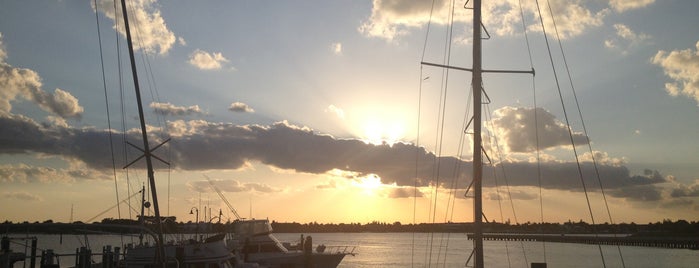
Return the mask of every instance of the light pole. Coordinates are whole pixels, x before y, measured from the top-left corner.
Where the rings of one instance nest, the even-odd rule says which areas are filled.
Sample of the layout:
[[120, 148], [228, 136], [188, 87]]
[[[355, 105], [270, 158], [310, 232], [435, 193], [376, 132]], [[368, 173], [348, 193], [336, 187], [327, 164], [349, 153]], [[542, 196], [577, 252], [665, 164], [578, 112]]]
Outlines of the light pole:
[[195, 222], [196, 226], [195, 233], [195, 237], [199, 236], [198, 235], [199, 225], [199, 220], [198, 222], [199, 216], [199, 212], [198, 208], [194, 207], [191, 207], [189, 215], [194, 214], [195, 210], [196, 212], [196, 220]]

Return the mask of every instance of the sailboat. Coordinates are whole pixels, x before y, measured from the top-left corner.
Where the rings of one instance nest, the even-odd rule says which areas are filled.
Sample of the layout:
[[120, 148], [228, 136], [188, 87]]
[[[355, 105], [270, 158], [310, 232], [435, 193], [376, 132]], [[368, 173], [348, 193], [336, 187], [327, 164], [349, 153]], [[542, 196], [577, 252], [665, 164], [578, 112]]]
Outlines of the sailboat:
[[121, 0], [121, 4], [133, 78], [143, 143], [143, 148], [139, 148], [144, 155], [128, 165], [132, 164], [141, 158], [145, 158], [148, 178], [152, 196], [155, 224], [158, 228], [153, 236], [156, 245], [139, 244], [127, 246], [124, 250], [124, 258], [117, 261], [117, 265], [128, 267], [239, 267], [259, 267], [253, 263], [244, 263], [232, 253], [226, 246], [224, 238], [226, 234], [221, 234], [210, 237], [202, 241], [192, 240], [165, 243], [163, 236], [163, 229], [156, 188], [152, 158], [161, 159], [154, 156], [152, 152], [163, 144], [156, 146], [151, 149], [149, 145], [147, 131], [141, 98], [137, 71], [136, 67], [127, 11], [125, 0]]
[[[482, 67], [482, 42], [483, 38], [482, 21], [482, 0], [473, 0], [473, 18], [472, 22], [473, 28], [472, 67], [470, 69], [426, 62], [421, 62], [421, 64], [430, 66], [471, 72], [472, 76], [473, 102], [473, 116], [471, 120], [473, 128], [473, 135], [472, 186], [468, 189], [473, 189], [473, 220], [473, 250], [470, 255], [467, 265], [472, 261], [474, 268], [481, 268], [485, 267], [484, 256], [483, 233], [483, 194], [482, 190], [483, 168], [483, 161], [482, 120], [483, 88], [483, 84], [482, 73], [517, 73], [530, 74], [534, 75], [534, 69], [528, 70], [484, 70]], [[546, 267], [546, 263], [532, 263], [532, 267]]]
[[[482, 114], [482, 107], [489, 98], [484, 92], [483, 85], [483, 73], [528, 74], [533, 76], [535, 72], [533, 68], [529, 70], [490, 70], [482, 68], [482, 40], [487, 39], [483, 37], [484, 27], [482, 21], [482, 0], [465, 1], [472, 4], [472, 8], [463, 7], [473, 11], [472, 30], [472, 68], [464, 68], [452, 66], [445, 64], [438, 64], [426, 62], [420, 62], [424, 65], [471, 72], [472, 91], [473, 101], [472, 105], [473, 111], [472, 117], [468, 124], [472, 127], [473, 141], [472, 152], [472, 183], [466, 191], [473, 190], [473, 217], [472, 234], [468, 235], [473, 242], [473, 249], [468, 258], [466, 265], [470, 267], [482, 268], [486, 266], [484, 255], [484, 230], [483, 193], [484, 156], [489, 160], [483, 145]], [[573, 138], [571, 128], [566, 114], [566, 122], [572, 148], [577, 161], [578, 157]], [[583, 187], [593, 225], [595, 225], [586, 188], [583, 181]], [[544, 262], [531, 262], [531, 268], [543, 268], [547, 267], [544, 256]], [[606, 267], [602, 250], [598, 243], [599, 252], [602, 258], [602, 264]], [[548, 47], [548, 38], [542, 21], [544, 37]], [[619, 248], [618, 250], [623, 267], [623, 257]], [[560, 88], [554, 67], [554, 76], [556, 76], [556, 85]], [[553, 59], [549, 51], [549, 58], [553, 66]], [[602, 183], [597, 173], [601, 189]], [[578, 170], [581, 170], [580, 164], [578, 160]], [[537, 136], [537, 151], [539, 146]], [[581, 171], [580, 179], [583, 180]], [[606, 210], [609, 214], [609, 206]], [[563, 100], [561, 96], [561, 100], [563, 107]], [[605, 191], [602, 189], [603, 197]], [[489, 34], [485, 31], [488, 38]], [[599, 234], [594, 233], [595, 237]]]

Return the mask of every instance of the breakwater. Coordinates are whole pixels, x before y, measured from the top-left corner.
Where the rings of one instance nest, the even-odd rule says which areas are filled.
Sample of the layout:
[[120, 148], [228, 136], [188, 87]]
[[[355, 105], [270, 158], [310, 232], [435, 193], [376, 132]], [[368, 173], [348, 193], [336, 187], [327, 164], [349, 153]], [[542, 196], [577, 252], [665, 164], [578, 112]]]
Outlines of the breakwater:
[[[535, 241], [565, 243], [592, 244], [632, 246], [653, 247], [666, 248], [699, 250], [699, 237], [657, 237], [653, 236], [615, 235], [573, 235], [533, 234], [505, 234], [501, 233], [495, 234], [491, 233], [483, 235], [483, 240], [506, 241]], [[469, 240], [473, 239], [473, 234], [467, 234]]]

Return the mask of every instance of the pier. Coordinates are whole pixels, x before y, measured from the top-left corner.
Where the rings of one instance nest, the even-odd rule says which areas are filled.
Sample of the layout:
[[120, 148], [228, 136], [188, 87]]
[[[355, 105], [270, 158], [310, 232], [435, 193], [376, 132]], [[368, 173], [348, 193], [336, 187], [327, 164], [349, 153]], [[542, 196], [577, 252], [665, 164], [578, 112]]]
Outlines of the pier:
[[[508, 234], [504, 233], [494, 234], [483, 234], [483, 240], [498, 241], [539, 241], [546, 242], [569, 243], [589, 244], [610, 245], [653, 247], [679, 249], [686, 249], [699, 250], [699, 237], [655, 237], [651, 236], [613, 235], [606, 234], [602, 235], [592, 235], [538, 234]], [[466, 234], [469, 240], [473, 240], [473, 234]]]

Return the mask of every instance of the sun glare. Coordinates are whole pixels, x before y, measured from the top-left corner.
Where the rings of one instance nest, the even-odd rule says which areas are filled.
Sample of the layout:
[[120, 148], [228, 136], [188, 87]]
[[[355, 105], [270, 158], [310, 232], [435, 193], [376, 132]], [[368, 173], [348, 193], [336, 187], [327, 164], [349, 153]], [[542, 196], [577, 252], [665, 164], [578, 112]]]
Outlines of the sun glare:
[[364, 134], [363, 140], [368, 143], [379, 145], [385, 143], [392, 144], [397, 142], [404, 137], [406, 131], [405, 127], [402, 123], [398, 122], [387, 123], [378, 121], [380, 120], [371, 119], [364, 122], [363, 126]]
[[370, 174], [366, 176], [358, 178], [358, 181], [356, 182], [356, 186], [361, 189], [362, 189], [365, 194], [372, 194], [378, 190], [379, 190], [382, 185], [380, 177], [374, 174]]

